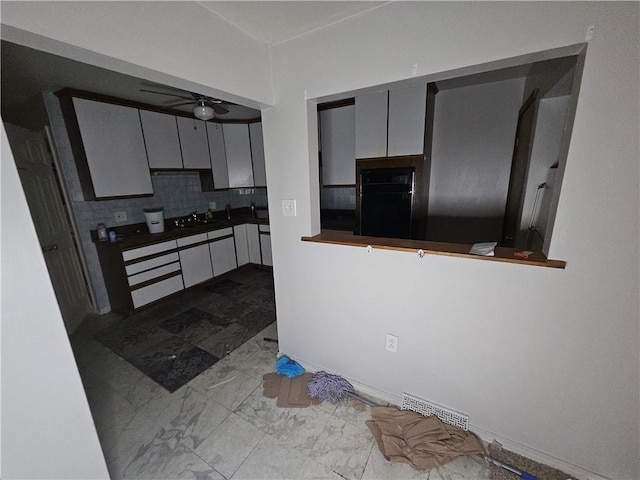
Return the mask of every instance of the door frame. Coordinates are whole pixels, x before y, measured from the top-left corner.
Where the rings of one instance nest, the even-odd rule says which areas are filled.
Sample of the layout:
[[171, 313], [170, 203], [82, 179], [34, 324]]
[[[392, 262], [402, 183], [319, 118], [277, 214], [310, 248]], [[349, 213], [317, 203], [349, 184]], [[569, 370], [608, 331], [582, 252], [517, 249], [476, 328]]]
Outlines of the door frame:
[[[505, 206], [500, 246], [505, 247], [514, 247], [521, 220], [525, 186], [529, 168], [537, 120], [538, 99], [539, 89], [534, 89], [527, 99], [522, 105], [519, 111], [510, 172], [508, 191]], [[531, 112], [531, 118], [528, 125], [524, 124], [525, 115]], [[524, 128], [527, 128], [526, 135], [526, 145], [522, 141]]]
[[64, 179], [56, 145], [51, 129], [49, 125], [45, 125], [42, 131], [47, 146], [55, 167], [55, 174], [60, 191], [64, 202], [62, 206], [65, 212], [71, 230], [73, 243], [76, 256], [80, 264], [91, 307], [97, 313], [97, 303], [95, 293], [90, 278], [88, 266], [82, 247], [79, 243], [79, 232], [73, 212], [71, 208], [71, 199]]

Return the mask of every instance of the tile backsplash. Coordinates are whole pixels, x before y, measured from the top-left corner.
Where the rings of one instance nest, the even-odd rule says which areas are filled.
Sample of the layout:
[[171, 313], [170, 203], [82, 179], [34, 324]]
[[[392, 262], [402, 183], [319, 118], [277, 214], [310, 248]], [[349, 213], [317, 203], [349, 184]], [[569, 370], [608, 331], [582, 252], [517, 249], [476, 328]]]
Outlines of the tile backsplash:
[[[164, 218], [180, 217], [195, 211], [202, 213], [206, 212], [209, 207], [209, 202], [216, 202], [216, 210], [224, 210], [228, 203], [232, 208], [249, 207], [252, 202], [257, 206], [267, 206], [267, 195], [265, 189], [235, 189], [216, 192], [202, 192], [199, 178], [197, 173], [163, 173], [152, 176], [154, 195], [150, 197], [88, 201], [73, 201], [73, 208], [76, 213], [77, 219], [91, 229], [95, 229], [97, 224], [101, 222], [109, 228], [130, 224], [141, 223], [145, 221], [143, 210], [147, 208], [164, 207]], [[116, 222], [114, 212], [125, 212], [127, 217], [126, 222]]]

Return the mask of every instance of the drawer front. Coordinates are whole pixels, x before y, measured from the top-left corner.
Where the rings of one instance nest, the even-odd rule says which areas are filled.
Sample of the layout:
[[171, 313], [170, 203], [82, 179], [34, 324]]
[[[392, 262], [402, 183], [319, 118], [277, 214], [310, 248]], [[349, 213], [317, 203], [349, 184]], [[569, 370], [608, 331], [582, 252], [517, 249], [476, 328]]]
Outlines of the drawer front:
[[177, 248], [176, 240], [172, 240], [170, 241], [164, 242], [143, 247], [125, 251], [122, 254], [125, 262], [139, 258], [160, 253]]
[[259, 225], [259, 231], [262, 232], [270, 232], [270, 225]]
[[133, 291], [131, 293], [134, 308], [138, 308], [142, 306], [184, 289], [182, 275], [178, 275]]
[[153, 269], [179, 260], [178, 252], [174, 252], [169, 254], [153, 258], [126, 266], [125, 268], [127, 275], [133, 275], [144, 271]]
[[134, 286], [139, 284], [162, 276], [174, 272], [179, 271], [181, 268], [179, 261], [166, 265], [139, 273], [128, 277], [128, 282], [130, 286]]
[[203, 233], [201, 234], [195, 235], [183, 238], [177, 239], [177, 246], [182, 247], [198, 243], [207, 241], [207, 233]]
[[208, 232], [207, 235], [208, 239], [210, 240], [222, 237], [233, 235], [233, 231], [232, 227], [228, 227], [230, 228], [226, 228], [219, 230]]

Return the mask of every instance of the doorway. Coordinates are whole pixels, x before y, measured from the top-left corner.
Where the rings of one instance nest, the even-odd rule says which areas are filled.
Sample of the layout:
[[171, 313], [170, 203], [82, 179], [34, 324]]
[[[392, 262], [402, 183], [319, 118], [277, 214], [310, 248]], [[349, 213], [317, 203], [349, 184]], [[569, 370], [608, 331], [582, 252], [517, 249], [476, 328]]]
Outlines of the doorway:
[[89, 287], [81, 261], [78, 247], [66, 204], [66, 199], [58, 173], [52, 146], [46, 131], [35, 131], [9, 124], [5, 124], [7, 135], [16, 163], [31, 215], [64, 322], [68, 333], [72, 333], [80, 324], [87, 315], [95, 311]]

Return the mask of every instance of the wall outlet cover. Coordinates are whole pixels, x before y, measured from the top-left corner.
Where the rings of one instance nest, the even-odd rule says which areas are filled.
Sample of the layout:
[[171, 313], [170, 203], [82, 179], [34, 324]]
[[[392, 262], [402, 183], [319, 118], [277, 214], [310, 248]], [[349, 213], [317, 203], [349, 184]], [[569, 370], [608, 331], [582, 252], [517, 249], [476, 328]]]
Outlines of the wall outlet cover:
[[114, 212], [114, 215], [116, 222], [124, 222], [127, 220], [127, 216], [126, 211], [122, 211], [118, 212]]
[[282, 203], [282, 215], [284, 216], [291, 217], [295, 217], [296, 215], [296, 200], [294, 199], [283, 199], [281, 203]]

